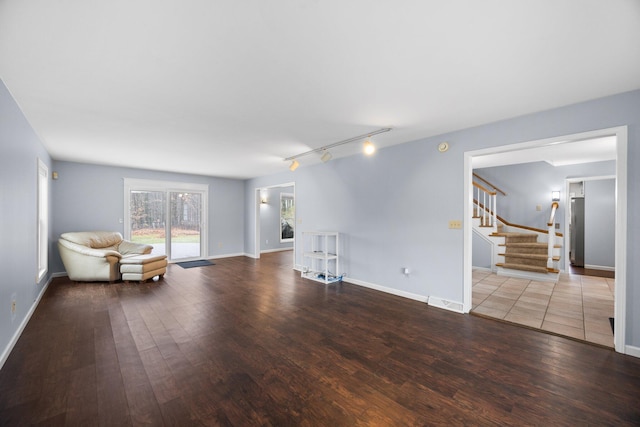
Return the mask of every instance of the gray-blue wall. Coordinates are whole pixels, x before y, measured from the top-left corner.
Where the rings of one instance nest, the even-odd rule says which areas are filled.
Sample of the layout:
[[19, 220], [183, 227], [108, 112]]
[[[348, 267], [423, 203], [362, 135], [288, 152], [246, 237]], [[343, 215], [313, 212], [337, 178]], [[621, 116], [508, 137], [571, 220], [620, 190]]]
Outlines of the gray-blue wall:
[[[293, 173], [288, 171], [248, 181], [245, 189], [246, 215], [246, 252], [254, 252], [255, 244], [252, 239], [255, 227], [255, 188], [295, 181], [298, 224], [297, 233], [306, 230], [338, 231], [345, 234], [344, 271], [352, 278], [403, 292], [463, 302], [463, 235], [461, 231], [446, 228], [450, 219], [464, 219], [464, 152], [572, 134], [624, 125], [628, 125], [628, 212], [629, 222], [627, 255], [627, 345], [640, 346], [640, 272], [637, 261], [640, 238], [640, 228], [633, 220], [640, 208], [640, 169], [633, 166], [640, 164], [640, 90], [617, 95], [411, 142], [379, 150], [373, 157], [356, 156], [334, 160], [325, 164], [306, 167], [302, 165]], [[443, 141], [448, 141], [451, 148], [445, 153], [438, 153], [436, 146]], [[409, 277], [402, 276], [401, 267], [408, 267], [413, 271]], [[549, 200], [551, 188], [545, 191], [545, 200]], [[296, 253], [296, 263], [300, 265], [300, 254]]]
[[[60, 177], [52, 184], [53, 206], [53, 237], [56, 241], [61, 234], [70, 231], [105, 230], [118, 231], [124, 234], [124, 226], [119, 221], [124, 215], [124, 178], [130, 178], [192, 183], [209, 185], [209, 207], [208, 254], [205, 255], [210, 257], [244, 253], [244, 212], [245, 208], [243, 196], [244, 182], [240, 180], [218, 178], [135, 169], [68, 162], [54, 161], [53, 168]], [[63, 272], [64, 268], [55, 245], [51, 258], [54, 272]]]
[[[584, 182], [585, 210], [584, 262], [586, 267], [596, 268], [601, 267], [615, 267], [615, 179], [593, 180]], [[633, 226], [633, 218], [629, 225]]]
[[[38, 271], [37, 264], [37, 159], [43, 161], [51, 169], [51, 159], [41, 142], [2, 81], [0, 80], [0, 233], [1, 240], [0, 255], [4, 268], [0, 280], [0, 363], [14, 337], [17, 333], [41, 291], [51, 275], [51, 267], [46, 277], [37, 284], [36, 279]], [[15, 298], [16, 304], [15, 314], [11, 312], [11, 303]]]

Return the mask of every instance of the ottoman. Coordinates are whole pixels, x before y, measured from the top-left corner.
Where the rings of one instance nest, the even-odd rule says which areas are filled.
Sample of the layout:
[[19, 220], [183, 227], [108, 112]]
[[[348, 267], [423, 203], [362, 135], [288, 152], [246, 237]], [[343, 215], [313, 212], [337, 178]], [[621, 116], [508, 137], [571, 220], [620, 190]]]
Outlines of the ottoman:
[[144, 282], [148, 279], [157, 276], [163, 277], [166, 272], [167, 261], [165, 255], [143, 254], [145, 255], [139, 255], [124, 257], [119, 261], [122, 280], [126, 282], [131, 281], [137, 281]]

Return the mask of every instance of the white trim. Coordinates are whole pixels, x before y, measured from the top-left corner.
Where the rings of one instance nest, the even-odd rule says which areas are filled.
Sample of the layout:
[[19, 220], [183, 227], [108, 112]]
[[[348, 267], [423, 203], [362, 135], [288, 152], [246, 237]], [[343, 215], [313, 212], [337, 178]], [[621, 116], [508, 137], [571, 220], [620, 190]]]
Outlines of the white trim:
[[19, 339], [24, 329], [28, 323], [40, 302], [46, 290], [51, 282], [53, 278], [51, 276], [44, 285], [41, 290], [36, 299], [27, 313], [25, 317], [13, 335], [5, 348], [0, 356], [0, 370], [8, 358], [15, 345]]
[[510, 269], [506, 269], [502, 267], [498, 267], [496, 273], [497, 275], [501, 276], [533, 280], [541, 282], [552, 282], [554, 283], [558, 281], [559, 275], [552, 273], [541, 273], [537, 272], [520, 270]]
[[428, 299], [428, 305], [438, 308], [447, 310], [462, 314], [464, 313], [463, 309], [464, 307], [463, 303], [459, 302], [451, 301], [437, 297], [431, 296]]
[[[202, 206], [200, 236], [200, 256], [196, 258], [186, 258], [172, 261], [186, 261], [194, 259], [205, 259], [208, 253], [209, 207], [209, 184], [203, 184], [188, 182], [181, 182], [141, 179], [129, 178], [123, 177], [124, 190], [123, 193], [124, 200], [123, 231], [123, 235], [126, 240], [131, 240], [130, 201], [130, 193], [132, 189], [139, 190], [164, 192], [167, 197], [166, 203], [168, 211], [169, 199], [168, 194], [171, 192], [181, 192], [198, 193], [202, 195]], [[165, 241], [167, 258], [171, 260], [171, 251], [170, 238]], [[167, 220], [166, 229], [166, 235], [170, 236], [170, 224]]]
[[635, 358], [640, 358], [640, 347], [637, 347], [628, 345], [628, 346], [625, 347], [625, 351], [624, 353], [630, 356], [637, 357]]
[[615, 267], [608, 266], [590, 265], [586, 264], [585, 263], [584, 268], [591, 269], [606, 271], [611, 271], [615, 272]]
[[375, 284], [352, 278], [344, 277], [343, 280], [345, 282], [375, 290], [402, 297], [426, 303], [428, 302], [429, 298], [428, 296], [420, 295], [403, 291], [393, 288], [383, 286]]
[[50, 225], [50, 215], [49, 202], [50, 198], [49, 171], [48, 166], [39, 158], [37, 158], [37, 187], [36, 191], [37, 197], [37, 216], [36, 220], [37, 246], [37, 254], [36, 264], [37, 268], [36, 283], [38, 283], [47, 275], [48, 269], [49, 250], [48, 249], [49, 242], [48, 237]]
[[289, 247], [285, 248], [280, 248], [261, 250], [260, 252], [261, 254], [268, 253], [281, 252], [286, 251], [293, 250], [293, 247]]
[[463, 279], [463, 305], [465, 313], [470, 311], [472, 302], [472, 279], [471, 275], [472, 267], [472, 231], [470, 222], [472, 205], [472, 160], [474, 156], [478, 156], [545, 146], [550, 144], [568, 142], [607, 136], [616, 135], [616, 217], [615, 268], [616, 272], [615, 289], [615, 308], [614, 343], [616, 352], [626, 353], [629, 346], [625, 347], [626, 325], [626, 278], [627, 234], [627, 155], [628, 133], [627, 126], [620, 126], [610, 128], [519, 143], [464, 152], [464, 196], [466, 201], [464, 205], [464, 220]]
[[626, 274], [627, 270], [626, 266], [627, 248], [627, 197], [628, 193], [627, 184], [627, 155], [628, 133], [626, 126], [616, 128], [616, 213], [615, 236], [615, 268], [616, 272], [614, 301], [615, 307], [614, 342], [616, 351], [625, 353], [626, 349], [625, 347], [626, 327], [626, 291], [627, 287]]
[[[282, 201], [283, 197], [290, 198], [293, 200], [294, 204], [294, 212], [295, 212], [295, 196], [293, 193], [280, 193], [280, 202], [278, 210], [279, 210], [279, 223], [281, 227], [282, 219]], [[282, 237], [282, 231], [280, 227], [279, 232], [280, 243], [287, 243], [292, 242], [296, 239], [292, 238], [288, 238], [284, 239]], [[295, 213], [294, 214], [294, 237], [295, 235]]]

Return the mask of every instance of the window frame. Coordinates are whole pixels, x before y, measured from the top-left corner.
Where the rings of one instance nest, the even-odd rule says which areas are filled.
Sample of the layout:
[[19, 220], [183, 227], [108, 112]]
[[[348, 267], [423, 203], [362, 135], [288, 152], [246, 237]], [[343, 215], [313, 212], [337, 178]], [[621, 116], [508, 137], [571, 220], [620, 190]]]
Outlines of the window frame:
[[48, 180], [49, 174], [49, 168], [39, 157], [37, 160], [37, 198], [36, 202], [37, 220], [36, 234], [37, 254], [37, 272], [36, 279], [38, 283], [48, 274], [48, 259], [49, 253], [48, 249], [49, 217], [49, 184]]
[[[280, 193], [279, 214], [279, 231], [280, 243], [284, 243], [293, 242], [295, 239], [295, 197], [293, 193]], [[284, 198], [290, 199], [293, 201], [294, 213], [292, 219], [294, 223], [292, 229], [293, 227], [293, 233], [294, 237], [290, 238], [282, 238], [282, 222], [284, 218], [283, 213], [282, 204]]]
[[[123, 235], [126, 240], [131, 240], [131, 228], [130, 195], [132, 190], [137, 191], [152, 191], [165, 192], [166, 196], [165, 202], [169, 204], [169, 194], [172, 192], [179, 192], [202, 193], [202, 199], [201, 201], [202, 205], [200, 236], [200, 258], [207, 258], [208, 254], [208, 238], [209, 220], [208, 211], [209, 185], [195, 183], [127, 178], [123, 178], [124, 184], [124, 202]], [[166, 254], [169, 260], [172, 260], [171, 245], [167, 243]], [[181, 261], [186, 260], [181, 258]]]

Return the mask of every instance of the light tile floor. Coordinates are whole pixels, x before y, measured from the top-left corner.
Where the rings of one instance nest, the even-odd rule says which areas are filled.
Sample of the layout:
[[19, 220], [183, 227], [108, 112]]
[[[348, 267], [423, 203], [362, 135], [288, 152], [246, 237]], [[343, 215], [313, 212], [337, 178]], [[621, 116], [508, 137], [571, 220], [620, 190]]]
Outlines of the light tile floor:
[[558, 283], [536, 281], [500, 276], [490, 272], [481, 270], [473, 270], [473, 305], [472, 312], [487, 316], [610, 347], [614, 346], [613, 334], [609, 318], [614, 316], [614, 279], [566, 274], [561, 274]]

